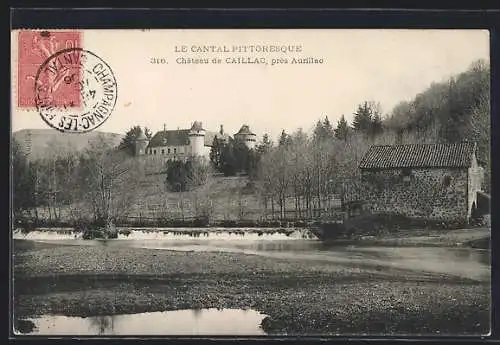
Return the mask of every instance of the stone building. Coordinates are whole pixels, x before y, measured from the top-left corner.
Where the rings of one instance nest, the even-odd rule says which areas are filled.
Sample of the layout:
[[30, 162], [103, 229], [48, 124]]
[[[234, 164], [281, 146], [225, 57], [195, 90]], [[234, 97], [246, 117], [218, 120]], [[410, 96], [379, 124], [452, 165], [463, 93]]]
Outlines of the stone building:
[[456, 222], [465, 223], [470, 220], [471, 214], [477, 205], [477, 195], [481, 188], [484, 170], [478, 166], [476, 155], [476, 145], [471, 142], [448, 144], [417, 144], [372, 146], [367, 152], [360, 163], [363, 209], [372, 213], [395, 213], [409, 217], [447, 222]]
[[[159, 158], [178, 160], [184, 160], [191, 156], [195, 156], [209, 158], [211, 148], [215, 137], [222, 141], [229, 142], [230, 136], [225, 133], [222, 124], [218, 132], [207, 131], [203, 127], [202, 122], [194, 121], [189, 129], [167, 130], [165, 125], [163, 130], [158, 132], [149, 140], [143, 134], [135, 140], [135, 154], [138, 156], [155, 156]], [[256, 135], [252, 133], [247, 125], [243, 125], [240, 130], [235, 136], [235, 140], [242, 140], [250, 148], [255, 147], [255, 139]]]
[[256, 142], [256, 134], [252, 133], [248, 125], [243, 125], [238, 132], [234, 135], [234, 139], [237, 140], [244, 142], [246, 146], [250, 149], [251, 149], [255, 148]]

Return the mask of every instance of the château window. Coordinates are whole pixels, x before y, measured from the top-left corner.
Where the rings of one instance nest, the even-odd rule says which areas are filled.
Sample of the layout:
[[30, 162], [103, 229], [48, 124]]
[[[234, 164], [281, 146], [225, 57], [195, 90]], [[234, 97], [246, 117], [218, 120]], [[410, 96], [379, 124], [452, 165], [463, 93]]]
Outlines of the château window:
[[169, 154], [171, 153], [171, 149], [169, 147], [167, 150], [168, 155]]
[[178, 151], [176, 150], [178, 149], [174, 148], [174, 154]]
[[165, 150], [163, 148], [161, 151], [162, 156], [163, 155], [165, 154]]
[[153, 150], [153, 154], [156, 155], [156, 150], [157, 149]]

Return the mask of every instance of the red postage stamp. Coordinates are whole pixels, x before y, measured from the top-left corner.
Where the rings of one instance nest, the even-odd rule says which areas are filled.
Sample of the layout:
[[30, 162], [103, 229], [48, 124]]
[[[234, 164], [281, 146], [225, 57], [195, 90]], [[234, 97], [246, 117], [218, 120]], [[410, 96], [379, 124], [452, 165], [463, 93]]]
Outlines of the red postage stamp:
[[[73, 106], [79, 106], [81, 102], [80, 91], [63, 81], [67, 73], [57, 73], [57, 80], [45, 80], [41, 79], [37, 80], [37, 74], [40, 66], [58, 52], [65, 49], [76, 48], [82, 48], [82, 33], [78, 31], [43, 31], [27, 30], [25, 31], [20, 31], [18, 37], [18, 58], [17, 103], [18, 107], [23, 109], [36, 108], [35, 91], [35, 86], [40, 87], [49, 85], [51, 89], [52, 101], [53, 106], [63, 106], [70, 104]], [[48, 85], [35, 85], [43, 83]]]

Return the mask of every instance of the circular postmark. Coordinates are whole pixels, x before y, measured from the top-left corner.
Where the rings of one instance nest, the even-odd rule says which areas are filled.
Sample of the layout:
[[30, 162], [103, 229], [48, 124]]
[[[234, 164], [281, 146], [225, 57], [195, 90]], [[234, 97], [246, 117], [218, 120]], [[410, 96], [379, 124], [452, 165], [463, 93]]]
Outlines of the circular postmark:
[[40, 115], [47, 124], [56, 130], [67, 133], [83, 133], [91, 131], [97, 128], [107, 120], [113, 111], [117, 100], [117, 85], [115, 77], [109, 65], [92, 52], [79, 48], [67, 48], [59, 51], [49, 57], [38, 69], [35, 81], [35, 104]]

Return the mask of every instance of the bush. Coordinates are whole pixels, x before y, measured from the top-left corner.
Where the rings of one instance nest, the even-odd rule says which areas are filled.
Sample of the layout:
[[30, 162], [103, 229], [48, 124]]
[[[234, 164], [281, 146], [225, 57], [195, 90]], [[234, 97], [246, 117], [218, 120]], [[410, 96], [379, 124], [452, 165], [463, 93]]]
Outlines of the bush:
[[[99, 220], [101, 221], [96, 221], [85, 223], [87, 222], [82, 222], [80, 226], [83, 230], [82, 239], [118, 239], [118, 231], [112, 222], [107, 225], [105, 221]], [[105, 224], [104, 226], [101, 224]]]
[[81, 218], [74, 221], [73, 226], [74, 230], [78, 232], [83, 232], [90, 228], [92, 224], [89, 220]]
[[234, 220], [224, 220], [222, 221], [221, 221], [220, 225], [223, 227], [229, 228], [234, 227], [236, 227], [236, 221]]
[[106, 237], [104, 231], [101, 230], [103, 229], [86, 229], [83, 233], [82, 238], [85, 240], [101, 239], [105, 239]]
[[349, 235], [353, 235], [357, 234], [362, 235], [379, 235], [397, 231], [403, 229], [407, 230], [414, 229], [441, 229], [445, 230], [458, 229], [464, 227], [464, 223], [460, 221], [454, 221], [446, 222], [412, 218], [397, 214], [385, 213], [381, 213], [377, 214], [366, 214], [356, 217], [348, 219], [344, 222], [345, 230]]
[[305, 225], [307, 225], [305, 221], [295, 221], [294, 223], [294, 227], [303, 228], [307, 226]]
[[119, 233], [119, 234], [124, 235], [127, 237], [131, 234], [132, 231], [129, 229], [122, 229], [124, 230], [120, 230]]
[[209, 219], [210, 218], [202, 216], [204, 217], [199, 217], [195, 218], [192, 222], [193, 226], [198, 227], [203, 227], [208, 226], [209, 222]]
[[111, 239], [117, 239], [118, 237], [118, 231], [111, 231], [107, 230], [109, 231], [104, 230], [104, 232], [106, 235], [106, 237], [104, 238]]
[[181, 227], [185, 224], [184, 223], [181, 219], [175, 219], [171, 221], [168, 224], [168, 226], [177, 227]]

